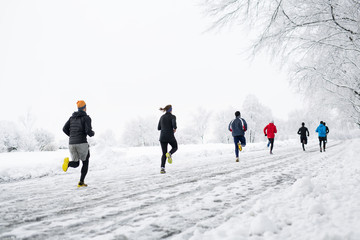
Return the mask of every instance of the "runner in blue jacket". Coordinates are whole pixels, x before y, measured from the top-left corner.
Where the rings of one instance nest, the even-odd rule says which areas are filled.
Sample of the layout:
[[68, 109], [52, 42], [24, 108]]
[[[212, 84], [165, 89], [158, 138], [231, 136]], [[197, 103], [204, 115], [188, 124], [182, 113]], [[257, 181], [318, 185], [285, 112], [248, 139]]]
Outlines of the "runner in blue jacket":
[[326, 137], [326, 128], [324, 124], [323, 125], [323, 121], [321, 121], [319, 126], [317, 127], [316, 132], [318, 133], [320, 149], [320, 152], [322, 152], [322, 147], [321, 143], [323, 142], [323, 149], [325, 153]]

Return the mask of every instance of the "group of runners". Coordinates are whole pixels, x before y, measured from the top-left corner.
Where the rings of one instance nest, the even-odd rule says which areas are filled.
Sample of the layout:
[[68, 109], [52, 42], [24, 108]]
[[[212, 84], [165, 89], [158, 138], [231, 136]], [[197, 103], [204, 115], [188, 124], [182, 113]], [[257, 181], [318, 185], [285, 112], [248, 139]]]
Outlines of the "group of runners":
[[[78, 187], [86, 187], [87, 185], [84, 181], [88, 170], [90, 154], [89, 147], [87, 140], [87, 136], [91, 137], [95, 135], [95, 133], [92, 129], [91, 120], [90, 116], [86, 114], [86, 103], [81, 99], [77, 104], [78, 111], [74, 112], [67, 122], [65, 124], [62, 131], [69, 136], [69, 149], [72, 161], [70, 161], [68, 157], [64, 159], [62, 167], [63, 171], [66, 172], [69, 166], [75, 168], [79, 166], [80, 159], [83, 163], [81, 171], [80, 181], [78, 183]], [[177, 151], [178, 147], [177, 141], [175, 137], [175, 133], [177, 128], [176, 116], [172, 114], [172, 105], [168, 105], [159, 109], [165, 113], [160, 118], [158, 125], [158, 129], [160, 132], [160, 137], [159, 139], [162, 151], [160, 171], [161, 174], [166, 173], [165, 169], [166, 159], [171, 165], [172, 161], [172, 155]], [[228, 129], [232, 134], [235, 145], [235, 150], [236, 162], [239, 162], [239, 153], [246, 144], [245, 132], [247, 131], [247, 123], [245, 119], [241, 117], [241, 113], [237, 110], [235, 113], [235, 118], [229, 124]], [[273, 154], [274, 141], [277, 130], [273, 120], [263, 129], [264, 135], [268, 138], [268, 142], [267, 146], [270, 147], [270, 154]], [[320, 152], [325, 151], [325, 148], [329, 131], [328, 128], [322, 120], [316, 130], [319, 134]], [[296, 132], [300, 135], [300, 139], [304, 152], [307, 142], [307, 137], [309, 137], [309, 132], [304, 123], [302, 123], [302, 127]], [[168, 144], [172, 148], [168, 151]]]
[[[321, 121], [320, 120], [320, 124], [317, 128], [316, 131], [318, 134], [320, 150], [320, 152], [324, 152], [326, 151], [327, 135], [329, 132], [329, 128], [327, 127], [325, 122]], [[309, 137], [309, 132], [307, 128], [306, 129], [305, 124], [303, 121], [302, 126], [298, 131], [297, 133], [300, 135], [300, 142], [302, 143], [302, 147], [305, 152], [305, 146], [307, 143], [307, 137]]]

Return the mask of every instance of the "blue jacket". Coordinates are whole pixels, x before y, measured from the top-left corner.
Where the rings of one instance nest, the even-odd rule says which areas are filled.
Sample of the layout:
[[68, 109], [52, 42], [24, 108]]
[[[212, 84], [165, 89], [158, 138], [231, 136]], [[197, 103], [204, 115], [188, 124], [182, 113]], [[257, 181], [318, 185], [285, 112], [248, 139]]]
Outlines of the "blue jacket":
[[317, 127], [316, 132], [318, 132], [318, 136], [321, 137], [326, 137], [326, 127], [322, 124], [321, 124]]
[[228, 130], [232, 132], [232, 136], [244, 136], [245, 132], [247, 129], [247, 124], [245, 120], [242, 118], [238, 117], [236, 118], [230, 122], [229, 127], [228, 125]]

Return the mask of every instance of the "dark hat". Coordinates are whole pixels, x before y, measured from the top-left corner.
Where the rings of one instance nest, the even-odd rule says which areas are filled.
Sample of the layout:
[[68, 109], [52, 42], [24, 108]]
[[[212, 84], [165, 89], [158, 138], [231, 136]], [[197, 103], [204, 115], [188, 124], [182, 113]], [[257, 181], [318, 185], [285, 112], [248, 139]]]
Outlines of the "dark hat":
[[239, 111], [236, 111], [235, 114], [236, 117], [241, 116], [241, 115]]

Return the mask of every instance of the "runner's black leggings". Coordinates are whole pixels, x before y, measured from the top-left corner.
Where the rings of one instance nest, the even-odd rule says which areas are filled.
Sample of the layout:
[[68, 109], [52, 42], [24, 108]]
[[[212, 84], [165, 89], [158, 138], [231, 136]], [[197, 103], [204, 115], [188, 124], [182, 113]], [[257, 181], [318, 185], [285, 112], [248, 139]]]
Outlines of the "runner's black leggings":
[[169, 153], [172, 154], [176, 152], [178, 148], [178, 145], [176, 140], [169, 142], [160, 142], [162, 150], [161, 165], [162, 168], [165, 168], [166, 158], [166, 154], [168, 151], [167, 152], [168, 146], [168, 144], [170, 144], [172, 148], [171, 149]]
[[[90, 151], [89, 150], [85, 161], [82, 161], [83, 165], [82, 165], [80, 181], [83, 182], [84, 182], [85, 176], [87, 175], [89, 162], [90, 155]], [[70, 167], [77, 168], [79, 166], [80, 162], [81, 161], [70, 161], [68, 166]]]
[[323, 141], [323, 148], [325, 151], [326, 141], [326, 137], [319, 137], [319, 144], [321, 149], [321, 144]]
[[272, 152], [274, 143], [274, 138], [268, 138], [269, 141], [271, 145], [270, 146], [270, 152]]

